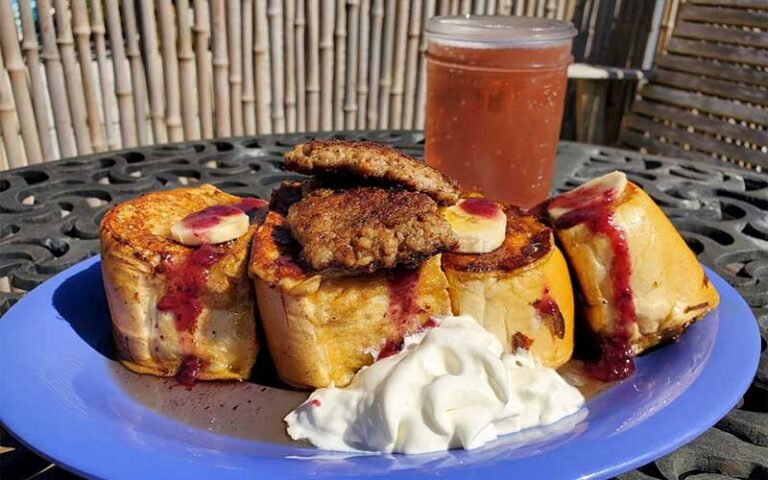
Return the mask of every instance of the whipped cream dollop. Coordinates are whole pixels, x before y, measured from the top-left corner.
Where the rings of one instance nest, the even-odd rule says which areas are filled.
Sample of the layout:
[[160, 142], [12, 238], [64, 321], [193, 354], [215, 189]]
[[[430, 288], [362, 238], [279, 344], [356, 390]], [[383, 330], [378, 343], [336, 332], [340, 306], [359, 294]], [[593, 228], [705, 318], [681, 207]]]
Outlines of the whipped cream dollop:
[[295, 440], [305, 439], [323, 450], [397, 452], [412, 454], [439, 451], [454, 448], [475, 449], [503, 435], [531, 427], [553, 423], [578, 411], [584, 405], [584, 397], [560, 377], [555, 370], [543, 366], [525, 352], [506, 354], [498, 340], [468, 316], [438, 318], [436, 327], [406, 336], [402, 351], [380, 360], [358, 372], [347, 388], [322, 388], [313, 392], [305, 402], [286, 416], [287, 432]]

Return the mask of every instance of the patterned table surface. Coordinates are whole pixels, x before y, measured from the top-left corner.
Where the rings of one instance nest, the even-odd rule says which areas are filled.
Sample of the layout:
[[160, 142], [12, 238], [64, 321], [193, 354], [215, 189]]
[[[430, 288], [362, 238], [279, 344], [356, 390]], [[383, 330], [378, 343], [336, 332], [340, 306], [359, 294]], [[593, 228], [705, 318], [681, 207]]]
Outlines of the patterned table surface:
[[[711, 267], [738, 289], [757, 316], [763, 340], [763, 351], [756, 379], [738, 407], [700, 438], [649, 465], [621, 476], [622, 480], [709, 480], [733, 478], [768, 479], [768, 351], [765, 347], [768, 336], [768, 174], [749, 171], [718, 162], [706, 163], [671, 159], [593, 145], [562, 143], [559, 150], [555, 181], [557, 190], [573, 187], [593, 177], [617, 169], [624, 171], [662, 206], [702, 262]], [[331, 134], [248, 137], [139, 148], [65, 160], [0, 173], [0, 315], [26, 292], [56, 273], [98, 252], [98, 223], [105, 211], [113, 204], [145, 192], [197, 182], [209, 182], [235, 195], [268, 197], [272, 187], [293, 175], [280, 169], [282, 152], [312, 137], [327, 138]], [[78, 478], [30, 452], [0, 427], [0, 477], [5, 480]], [[335, 137], [385, 142], [416, 156], [423, 154], [423, 135], [419, 132], [383, 132], [336, 133]]]

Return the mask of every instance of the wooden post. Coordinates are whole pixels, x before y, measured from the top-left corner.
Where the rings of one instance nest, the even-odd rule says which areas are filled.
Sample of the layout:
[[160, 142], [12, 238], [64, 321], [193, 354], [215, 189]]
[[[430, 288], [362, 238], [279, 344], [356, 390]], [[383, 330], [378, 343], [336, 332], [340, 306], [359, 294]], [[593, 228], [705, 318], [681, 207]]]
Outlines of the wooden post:
[[[125, 26], [126, 42], [126, 52], [129, 60], [134, 91], [134, 106], [136, 114], [136, 125], [138, 136], [138, 140], [141, 145], [146, 145], [150, 143], [150, 139], [147, 124], [147, 114], [146, 110], [147, 98], [147, 87], [143, 64], [142, 55], [139, 46], [139, 36], [136, 18], [135, 7], [133, 1], [127, 0], [121, 1], [123, 9], [122, 13]], [[151, 10], [154, 19], [154, 8], [153, 1]]]
[[227, 2], [227, 27], [228, 31], [227, 38], [229, 61], [230, 109], [231, 113], [232, 131], [234, 135], [238, 136], [243, 134], [243, 116], [242, 93], [243, 88], [242, 69], [242, 52], [241, 48], [242, 36], [242, 23], [240, 2], [231, 0]]
[[248, 135], [252, 135], [256, 134], [256, 124], [255, 95], [254, 90], [255, 86], [253, 66], [254, 58], [252, 47], [253, 43], [254, 22], [253, 9], [253, 0], [244, 0], [242, 3], [242, 33], [243, 45], [242, 52], [243, 78], [243, 121], [244, 133]]
[[200, 127], [198, 119], [198, 102], [196, 92], [196, 75], [193, 50], [191, 14], [189, 0], [176, 0], [176, 13], [179, 49], [178, 50], [178, 58], [181, 98], [181, 108], [185, 141], [200, 138]]
[[184, 134], [181, 113], [181, 102], [178, 59], [176, 51], [177, 36], [175, 30], [175, 25], [171, 0], [159, 0], [157, 11], [160, 24], [161, 46], [164, 70], [164, 78], [166, 105], [166, 124], [168, 128], [169, 141], [176, 142], [184, 140]]
[[272, 126], [270, 116], [272, 98], [269, 29], [267, 18], [267, 0], [255, 0], [254, 21], [256, 31], [255, 35], [254, 50], [257, 126], [258, 134], [267, 134], [272, 133]]
[[62, 157], [77, 156], [77, 147], [74, 135], [69, 104], [67, 97], [66, 85], [58, 48], [56, 41], [50, 2], [49, 0], [38, 0], [38, 9], [43, 47], [42, 58], [44, 62], [47, 82], [49, 88], [55, 126], [59, 145], [59, 150]]
[[20, 126], [28, 162], [32, 164], [42, 162], [43, 158], [42, 150], [39, 136], [35, 121], [35, 116], [26, 76], [26, 70], [19, 46], [16, 28], [13, 19], [10, 2], [0, 1], [0, 41], [6, 69], [9, 75], [14, 98], [18, 111]]
[[212, 81], [210, 68], [211, 64], [208, 43], [210, 36], [209, 10], [205, 0], [194, 0], [194, 12], [195, 18], [194, 35], [197, 81], [197, 95], [199, 107], [199, 118], [202, 138], [210, 138], [214, 136], [212, 99], [213, 93]]
[[222, 137], [231, 136], [230, 99], [230, 92], [228, 82], [228, 69], [226, 25], [227, 21], [225, 4], [224, 0], [211, 0], [211, 13], [213, 37], [212, 46], [214, 81], [216, 135]]
[[105, 151], [107, 147], [104, 141], [104, 137], [98, 105], [98, 88], [93, 70], [90, 43], [91, 30], [85, 0], [73, 0], [72, 7], [72, 17], [79, 61], [82, 78], [82, 83], [85, 99], [88, 123], [93, 150], [97, 152]]
[[114, 96], [113, 83], [108, 82], [111, 70], [110, 65], [112, 64], [107, 59], [105, 34], [106, 30], [102, 9], [101, 1], [91, 1], [92, 25], [92, 32], [99, 72], [103, 115], [108, 149], [113, 150], [119, 148], [120, 143], [116, 134], [115, 123], [118, 115], [113, 109], [112, 101]]
[[22, 50], [26, 58], [27, 67], [29, 74], [31, 89], [31, 99], [34, 111], [43, 159], [45, 161], [51, 161], [55, 156], [51, 136], [51, 132], [46, 103], [48, 92], [43, 81], [39, 56], [39, 48], [36, 31], [29, 0], [22, 0], [18, 2], [23, 32]]

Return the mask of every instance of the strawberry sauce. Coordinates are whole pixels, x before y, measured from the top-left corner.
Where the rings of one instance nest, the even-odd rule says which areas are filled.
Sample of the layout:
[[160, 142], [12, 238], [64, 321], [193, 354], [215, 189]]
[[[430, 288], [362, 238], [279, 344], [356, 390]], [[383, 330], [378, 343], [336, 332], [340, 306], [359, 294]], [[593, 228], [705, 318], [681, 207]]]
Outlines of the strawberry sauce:
[[550, 293], [549, 288], [544, 288], [541, 298], [534, 302], [533, 306], [536, 310], [539, 317], [549, 328], [553, 335], [560, 339], [564, 338], [565, 330], [565, 322], [558, 305]]
[[176, 381], [180, 384], [189, 388], [193, 387], [200, 374], [204, 367], [203, 361], [195, 356], [191, 355], [184, 358], [179, 368], [175, 377]]
[[220, 223], [222, 218], [237, 215], [241, 215], [244, 211], [234, 206], [224, 205], [215, 205], [196, 212], [189, 215], [182, 220], [182, 224], [194, 232], [198, 233], [202, 230], [212, 227]]
[[197, 325], [197, 318], [202, 310], [201, 297], [204, 291], [209, 269], [220, 258], [221, 253], [216, 247], [209, 244], [203, 244], [183, 259], [177, 260], [170, 258], [163, 258], [162, 266], [167, 282], [166, 291], [157, 304], [157, 308], [162, 311], [169, 311], [174, 314], [176, 327], [179, 332], [193, 334]]
[[499, 215], [501, 211], [497, 204], [488, 200], [481, 198], [469, 198], [459, 202], [459, 208], [460, 208], [467, 213], [476, 216], [486, 218], [493, 218]]
[[417, 301], [417, 294], [416, 290], [419, 278], [419, 269], [412, 269], [400, 268], [393, 271], [389, 280], [389, 308], [387, 316], [401, 331], [405, 329], [409, 320], [422, 311]]
[[612, 381], [626, 378], [634, 372], [634, 353], [630, 342], [631, 328], [636, 322], [636, 314], [630, 280], [632, 268], [626, 236], [622, 229], [614, 224], [610, 206], [616, 198], [616, 190], [596, 186], [570, 192], [555, 198], [549, 204], [550, 212], [554, 208], [571, 209], [555, 221], [556, 228], [566, 229], [582, 223], [594, 234], [601, 235], [610, 242], [612, 254], [610, 269], [610, 275], [617, 316], [614, 322], [613, 338], [603, 339], [601, 346], [601, 356], [597, 363], [587, 364], [587, 372], [595, 378], [604, 381]]

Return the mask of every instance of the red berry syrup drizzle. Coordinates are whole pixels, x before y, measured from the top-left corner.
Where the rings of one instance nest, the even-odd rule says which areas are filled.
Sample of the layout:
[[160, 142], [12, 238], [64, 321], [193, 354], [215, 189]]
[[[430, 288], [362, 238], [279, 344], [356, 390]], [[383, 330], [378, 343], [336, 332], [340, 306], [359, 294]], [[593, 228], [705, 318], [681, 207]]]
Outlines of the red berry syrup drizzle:
[[634, 354], [630, 341], [631, 329], [637, 320], [630, 280], [632, 267], [628, 246], [624, 232], [614, 224], [610, 207], [616, 196], [616, 191], [599, 186], [594, 186], [570, 192], [555, 198], [549, 204], [550, 211], [554, 208], [562, 208], [571, 210], [555, 221], [555, 227], [565, 229], [581, 224], [585, 225], [595, 234], [603, 235], [610, 242], [612, 253], [610, 272], [617, 317], [615, 321], [614, 337], [610, 339], [603, 339], [601, 346], [601, 357], [597, 362], [587, 364], [587, 373], [594, 378], [604, 381], [613, 381], [627, 378], [635, 371]]

